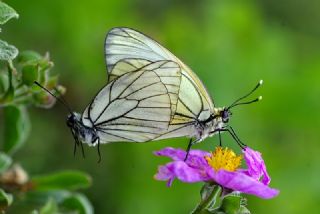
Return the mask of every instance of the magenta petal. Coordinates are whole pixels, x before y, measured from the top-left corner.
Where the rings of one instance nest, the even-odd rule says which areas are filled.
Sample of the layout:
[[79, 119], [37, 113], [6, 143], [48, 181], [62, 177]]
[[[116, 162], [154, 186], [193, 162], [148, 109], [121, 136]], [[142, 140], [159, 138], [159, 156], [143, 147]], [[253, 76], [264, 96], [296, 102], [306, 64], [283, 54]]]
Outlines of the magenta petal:
[[186, 156], [186, 152], [185, 151], [181, 149], [176, 149], [171, 147], [167, 147], [163, 149], [158, 151], [154, 152], [155, 155], [160, 156], [165, 156], [171, 158], [171, 159], [176, 161], [179, 160], [184, 160], [185, 156]]
[[[170, 147], [167, 147], [163, 149], [158, 151], [154, 152], [155, 155], [160, 156], [165, 156], [171, 158], [171, 159], [176, 161], [177, 160], [184, 160], [186, 156], [186, 151], [182, 150], [183, 149], [178, 149]], [[199, 157], [203, 158], [205, 156], [210, 155], [210, 153], [200, 150], [191, 150], [189, 153], [188, 159], [190, 159], [190, 157]]]
[[204, 181], [202, 180], [208, 179], [205, 174], [201, 174], [201, 171], [198, 170], [188, 166], [184, 161], [175, 161], [159, 167], [158, 172], [155, 176], [155, 179], [160, 180], [167, 180], [168, 182], [168, 186], [170, 186], [172, 182], [172, 181], [175, 177], [184, 182], [186, 182], [190, 183]]
[[178, 179], [184, 182], [189, 182], [189, 183], [202, 181], [203, 179], [198, 170], [195, 169], [190, 167], [183, 161], [176, 161], [175, 163], [169, 164], [168, 169], [174, 173]]
[[272, 198], [278, 195], [279, 191], [271, 188], [257, 180], [247, 175], [240, 172], [231, 172], [223, 170], [218, 170], [220, 171], [216, 172], [212, 170], [209, 174], [213, 180], [214, 180], [219, 184], [230, 189], [242, 192], [248, 194], [256, 195], [257, 196], [261, 198], [267, 199]]
[[167, 184], [168, 188], [169, 187], [171, 186], [173, 181], [175, 177], [175, 175], [165, 166], [160, 166], [159, 165], [158, 170], [157, 174], [154, 177], [155, 179], [164, 181], [168, 181]]
[[266, 185], [268, 185], [269, 184], [271, 179], [267, 172], [266, 167], [266, 166], [260, 152], [252, 150], [251, 148], [247, 147], [244, 150], [243, 148], [244, 158], [245, 160], [248, 168], [246, 171], [248, 175], [257, 180], [260, 180], [261, 176], [262, 178], [262, 183]]
[[203, 157], [211, 155], [210, 154], [210, 153], [205, 151], [199, 150], [190, 150], [189, 155], [192, 156], [199, 157], [203, 158]]

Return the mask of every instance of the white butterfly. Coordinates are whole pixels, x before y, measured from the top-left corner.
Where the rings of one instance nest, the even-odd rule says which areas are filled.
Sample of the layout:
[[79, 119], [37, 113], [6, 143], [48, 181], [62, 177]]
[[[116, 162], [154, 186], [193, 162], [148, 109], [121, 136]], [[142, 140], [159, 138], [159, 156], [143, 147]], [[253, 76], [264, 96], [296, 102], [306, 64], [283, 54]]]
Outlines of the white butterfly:
[[77, 145], [84, 143], [93, 146], [104, 143], [124, 141], [131, 142], [145, 142], [163, 139], [187, 136], [190, 140], [187, 150], [188, 152], [191, 145], [217, 133], [228, 131], [241, 147], [241, 142], [231, 127], [227, 125], [231, 114], [230, 109], [235, 106], [255, 102], [261, 99], [261, 97], [248, 102], [238, 102], [248, 96], [261, 85], [262, 81], [250, 92], [236, 101], [228, 107], [216, 108], [205, 87], [195, 73], [180, 60], [155, 41], [137, 31], [127, 28], [113, 28], [107, 35], [105, 43], [105, 54], [109, 79], [108, 84], [98, 92], [96, 96], [82, 114], [72, 113], [68, 116], [67, 123], [71, 129]]

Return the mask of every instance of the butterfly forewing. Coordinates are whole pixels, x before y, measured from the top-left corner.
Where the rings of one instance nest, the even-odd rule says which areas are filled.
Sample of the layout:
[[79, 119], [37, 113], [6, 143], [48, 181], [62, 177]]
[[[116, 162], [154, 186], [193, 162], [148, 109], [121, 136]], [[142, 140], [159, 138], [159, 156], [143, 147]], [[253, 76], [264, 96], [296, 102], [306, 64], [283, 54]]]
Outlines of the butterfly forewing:
[[[155, 62], [161, 60], [169, 60], [175, 62], [180, 66], [182, 75], [179, 87], [175, 85], [170, 86], [168, 90], [173, 90], [178, 91], [178, 97], [177, 102], [171, 102], [172, 118], [167, 133], [162, 134], [162, 138], [185, 136], [190, 134], [190, 127], [195, 126], [194, 125], [194, 121], [199, 120], [206, 120], [212, 113], [214, 106], [212, 101], [207, 91], [201, 81], [192, 70], [170, 52], [155, 41], [139, 32], [128, 28], [114, 28], [107, 35], [105, 43], [106, 59], [108, 71], [111, 78], [112, 79], [116, 78], [124, 73], [129, 72], [127, 68], [115, 69], [115, 64], [120, 61], [125, 62], [137, 68], [151, 62]], [[195, 131], [193, 127], [192, 133]], [[170, 82], [167, 82], [169, 87]]]
[[[168, 91], [164, 77], [158, 74], [162, 69], [166, 70], [167, 66], [171, 65], [171, 69], [162, 73], [166, 76], [170, 77], [170, 83], [180, 85], [181, 73], [180, 68], [176, 63], [168, 61], [162, 61], [147, 64], [139, 68], [131, 67], [130, 72], [123, 73], [122, 75], [112, 81], [98, 93], [95, 98], [83, 113], [82, 122], [87, 125], [89, 124], [96, 129], [102, 143], [117, 141], [123, 141], [142, 142], [149, 141], [166, 132], [168, 128], [171, 117], [171, 104], [172, 100]], [[113, 68], [120, 70], [124, 67], [128, 68], [125, 62], [120, 62]], [[175, 102], [177, 102], [177, 93], [176, 96]]]
[[105, 45], [105, 54], [107, 65], [108, 72], [110, 73], [116, 63], [124, 59], [137, 59], [148, 60], [152, 62], [156, 62], [154, 61], [173, 59], [169, 56], [172, 54], [160, 45], [154, 41], [148, 38], [142, 34], [138, 32], [128, 28], [113, 28], [108, 34], [106, 38]]

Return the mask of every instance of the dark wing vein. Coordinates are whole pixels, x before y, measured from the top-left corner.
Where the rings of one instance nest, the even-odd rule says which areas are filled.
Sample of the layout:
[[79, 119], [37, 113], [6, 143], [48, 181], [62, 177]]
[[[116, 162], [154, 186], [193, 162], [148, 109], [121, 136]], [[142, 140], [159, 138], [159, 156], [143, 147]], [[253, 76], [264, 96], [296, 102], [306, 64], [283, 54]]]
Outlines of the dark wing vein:
[[[198, 95], [200, 99], [201, 103], [201, 108], [200, 108], [201, 110], [196, 114], [193, 113], [195, 112], [189, 111], [196, 116], [198, 119], [198, 117], [202, 111], [204, 107], [202, 106], [204, 106], [203, 103], [202, 97], [198, 90], [198, 88], [194, 83], [193, 81], [188, 78], [190, 77], [187, 77], [183, 72], [182, 75], [186, 77], [191, 83], [194, 87], [196, 92], [197, 92]], [[188, 109], [190, 108], [188, 107], [184, 104]]]
[[[99, 121], [99, 119], [101, 116], [114, 100], [118, 100], [116, 99], [119, 98], [124, 92], [125, 91], [138, 79], [142, 76], [144, 72], [140, 72], [142, 73], [136, 77], [131, 83], [127, 85], [117, 97], [118, 98], [113, 99], [112, 102], [109, 98], [109, 102], [105, 107], [100, 113], [96, 119], [95, 118], [94, 124], [98, 119]], [[112, 91], [110, 87], [110, 89], [109, 96], [111, 99], [111, 93]], [[115, 82], [114, 80], [113, 84]]]
[[156, 137], [155, 139], [160, 138], [162, 136], [178, 130], [184, 128], [188, 126], [190, 126], [194, 124], [194, 122], [189, 122], [185, 123], [178, 124], [180, 125], [184, 125], [179, 127], [175, 129], [173, 129], [171, 130], [161, 134]]
[[125, 141], [134, 142], [138, 142], [133, 139], [127, 138], [123, 136], [118, 135], [113, 133], [111, 133], [107, 131], [99, 129], [96, 129], [99, 131], [113, 136], [116, 137], [124, 139]]
[[192, 111], [180, 98], [178, 98], [181, 104], [185, 106], [186, 109], [188, 109], [188, 111], [194, 115], [196, 118], [197, 116], [197, 114]]
[[127, 116], [122, 116], [125, 118], [137, 120], [143, 121], [147, 121], [162, 122], [171, 122], [168, 120], [169, 121], [163, 120], [159, 120], [145, 119], [138, 118]]
[[115, 131], [122, 131], [131, 132], [140, 133], [155, 134], [159, 134], [155, 132], [151, 132], [139, 130], [132, 130], [124, 129], [114, 128], [110, 128], [104, 127], [106, 128], [99, 128], [99, 130], [107, 130], [112, 131], [110, 130]]

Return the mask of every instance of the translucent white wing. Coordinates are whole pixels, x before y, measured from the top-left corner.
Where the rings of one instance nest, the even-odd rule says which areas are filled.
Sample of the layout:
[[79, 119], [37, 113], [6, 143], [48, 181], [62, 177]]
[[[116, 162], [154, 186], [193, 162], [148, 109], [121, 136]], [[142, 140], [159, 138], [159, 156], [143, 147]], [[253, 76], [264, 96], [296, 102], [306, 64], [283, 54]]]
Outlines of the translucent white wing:
[[[124, 60], [134, 62], [139, 65], [148, 62], [153, 62], [161, 60], [170, 60], [179, 64], [181, 68], [182, 76], [179, 94], [178, 110], [184, 113], [176, 117], [180, 120], [190, 121], [189, 115], [200, 120], [208, 118], [214, 107], [213, 103], [207, 91], [201, 81], [192, 70], [188, 67], [180, 60], [157, 42], [137, 31], [127, 28], [113, 28], [107, 35], [105, 43], [105, 54], [108, 71], [112, 79], [122, 74], [113, 68], [117, 62]], [[184, 108], [180, 110], [179, 107]]]
[[[165, 86], [167, 88], [170, 99], [171, 107], [171, 115], [173, 118], [173, 115], [176, 110], [178, 100], [178, 96], [180, 87], [181, 77], [182, 75], [180, 66], [176, 63], [172, 61], [164, 60], [159, 61], [152, 63], [148, 61], [144, 60], [130, 59], [124, 59], [116, 64], [111, 73], [110, 78], [113, 79], [117, 78], [117, 77], [129, 72], [136, 71], [148, 65], [148, 69], [153, 69], [154, 71], [159, 77], [161, 81]], [[112, 75], [116, 74], [119, 76]]]
[[115, 79], [124, 74], [127, 73], [138, 70], [139, 69], [151, 63], [152, 62], [147, 60], [131, 59], [123, 59], [116, 64], [117, 66], [112, 67], [112, 69], [108, 76], [108, 82], [110, 82]]
[[[123, 74], [119, 77], [111, 82], [100, 91], [91, 103], [85, 110], [82, 117], [82, 121], [84, 125], [94, 128], [97, 132], [102, 143], [119, 141], [142, 142], [149, 141], [167, 131], [171, 117], [171, 98], [167, 88], [169, 84], [180, 85], [181, 73], [180, 68], [176, 63], [168, 61], [162, 61], [160, 62], [150, 63], [138, 69], [132, 70]], [[124, 62], [119, 62], [114, 68], [120, 70], [128, 65]], [[170, 64], [171, 69], [167, 69]]]

